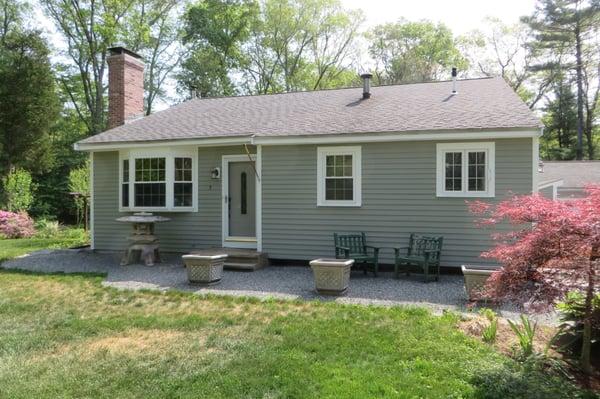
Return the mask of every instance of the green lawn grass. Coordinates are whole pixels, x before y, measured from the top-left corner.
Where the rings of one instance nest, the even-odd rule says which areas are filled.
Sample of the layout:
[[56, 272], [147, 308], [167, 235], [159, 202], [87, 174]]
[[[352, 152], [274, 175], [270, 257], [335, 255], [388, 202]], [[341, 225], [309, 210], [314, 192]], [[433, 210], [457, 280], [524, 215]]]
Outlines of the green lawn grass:
[[35, 251], [45, 249], [55, 249], [66, 248], [88, 244], [88, 235], [81, 229], [64, 227], [58, 233], [49, 238], [47, 237], [36, 237], [25, 239], [6, 239], [0, 238], [0, 262]]
[[437, 318], [424, 309], [369, 307], [313, 302], [298, 302], [197, 296], [193, 294], [119, 291], [101, 286], [102, 277], [86, 275], [44, 275], [0, 270], [0, 398], [53, 398], [57, 397], [98, 398], [377, 398], [558, 398], [579, 397], [581, 393], [568, 383], [536, 371], [526, 372], [514, 361], [460, 332], [456, 327], [458, 316], [449, 314]]

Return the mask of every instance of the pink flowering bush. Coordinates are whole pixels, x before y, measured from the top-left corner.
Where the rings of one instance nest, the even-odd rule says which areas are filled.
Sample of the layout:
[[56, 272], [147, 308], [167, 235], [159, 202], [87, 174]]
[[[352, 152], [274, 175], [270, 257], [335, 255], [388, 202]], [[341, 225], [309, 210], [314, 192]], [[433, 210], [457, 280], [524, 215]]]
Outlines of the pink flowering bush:
[[34, 223], [33, 221], [26, 212], [21, 212], [17, 213], [0, 210], [0, 236], [7, 238], [25, 238], [33, 236], [35, 233]]
[[587, 197], [565, 201], [554, 201], [538, 195], [515, 196], [494, 206], [483, 202], [471, 202], [471, 211], [480, 216], [479, 223], [483, 225], [495, 225], [508, 222], [513, 228], [511, 232], [495, 234], [496, 246], [481, 256], [497, 260], [503, 267], [492, 274], [481, 295], [499, 301], [514, 301], [527, 305], [534, 310], [554, 305], [571, 291], [576, 290], [583, 292], [583, 341], [581, 353], [581, 361], [584, 371], [591, 372], [590, 355], [592, 333], [593, 299], [598, 291], [600, 272], [600, 186], [591, 185], [586, 188]]

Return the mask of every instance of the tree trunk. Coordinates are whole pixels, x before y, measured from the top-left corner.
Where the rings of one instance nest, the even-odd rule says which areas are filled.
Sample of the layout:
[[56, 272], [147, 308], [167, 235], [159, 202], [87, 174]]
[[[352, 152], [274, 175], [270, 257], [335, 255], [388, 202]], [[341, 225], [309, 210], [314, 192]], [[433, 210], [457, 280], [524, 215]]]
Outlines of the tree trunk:
[[582, 371], [589, 375], [592, 373], [591, 362], [591, 352], [592, 330], [593, 303], [595, 279], [595, 264], [597, 260], [596, 257], [597, 252], [596, 252], [595, 247], [592, 251], [592, 255], [590, 259], [588, 273], [588, 282], [586, 291], [585, 306], [585, 312], [583, 324], [584, 325], [583, 332], [580, 362]]
[[577, 145], [576, 154], [577, 160], [583, 160], [583, 123], [584, 125], [583, 98], [584, 95], [583, 90], [583, 73], [582, 50], [582, 41], [580, 28], [580, 24], [578, 22], [574, 31], [576, 42], [576, 64], [577, 86]]

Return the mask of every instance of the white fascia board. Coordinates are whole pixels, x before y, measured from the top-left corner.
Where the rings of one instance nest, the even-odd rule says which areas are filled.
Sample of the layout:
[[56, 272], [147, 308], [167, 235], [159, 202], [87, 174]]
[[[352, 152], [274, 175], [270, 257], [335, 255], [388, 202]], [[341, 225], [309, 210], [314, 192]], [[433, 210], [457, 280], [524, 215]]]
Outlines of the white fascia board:
[[262, 137], [252, 136], [217, 138], [204, 138], [185, 140], [165, 140], [146, 142], [98, 143], [75, 143], [74, 148], [79, 151], [112, 151], [122, 149], [187, 145], [202, 146], [240, 145], [244, 144], [261, 145], [325, 144], [356, 143], [383, 142], [413, 141], [475, 140], [514, 138], [532, 138], [541, 136], [541, 129], [533, 129], [531, 130], [478, 131], [447, 132], [413, 133], [372, 133], [362, 134], [354, 133], [338, 135], [308, 136], [290, 136]]
[[350, 134], [331, 136], [305, 136], [257, 137], [253, 137], [252, 144], [271, 145], [317, 144], [341, 144], [379, 142], [418, 141], [435, 141], [458, 140], [483, 140], [517, 138], [528, 138], [539, 137], [541, 130], [524, 130], [520, 131], [492, 131], [472, 132], [414, 133], [370, 134]]
[[74, 149], [78, 151], [88, 151], [92, 152], [101, 151], [111, 151], [127, 149], [131, 149], [161, 147], [190, 146], [205, 147], [228, 145], [236, 145], [251, 144], [251, 137], [247, 136], [243, 137], [213, 138], [207, 138], [184, 140], [168, 140], [137, 142], [109, 143], [74, 143]]

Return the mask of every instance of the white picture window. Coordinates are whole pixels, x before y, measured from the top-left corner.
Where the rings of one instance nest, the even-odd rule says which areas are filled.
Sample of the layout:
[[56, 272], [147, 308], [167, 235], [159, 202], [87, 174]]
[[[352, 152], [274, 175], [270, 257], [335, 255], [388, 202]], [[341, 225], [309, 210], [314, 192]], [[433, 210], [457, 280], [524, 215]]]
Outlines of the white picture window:
[[196, 175], [197, 157], [193, 151], [166, 148], [158, 149], [121, 151], [120, 156], [120, 181], [119, 185], [120, 211], [196, 211], [197, 193]]
[[317, 193], [317, 206], [361, 206], [361, 149], [358, 145], [354, 147], [318, 147], [317, 152], [318, 159], [317, 166], [317, 178], [318, 182]]
[[438, 197], [493, 197], [495, 193], [495, 146], [493, 142], [482, 142], [478, 143], [443, 143], [437, 144], [437, 183], [436, 191]]

